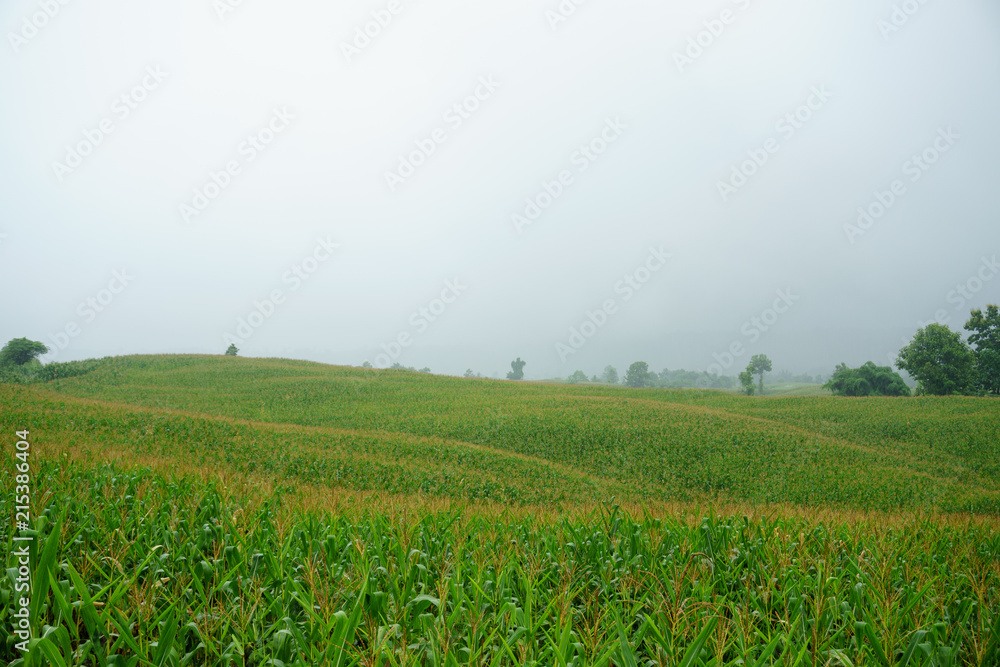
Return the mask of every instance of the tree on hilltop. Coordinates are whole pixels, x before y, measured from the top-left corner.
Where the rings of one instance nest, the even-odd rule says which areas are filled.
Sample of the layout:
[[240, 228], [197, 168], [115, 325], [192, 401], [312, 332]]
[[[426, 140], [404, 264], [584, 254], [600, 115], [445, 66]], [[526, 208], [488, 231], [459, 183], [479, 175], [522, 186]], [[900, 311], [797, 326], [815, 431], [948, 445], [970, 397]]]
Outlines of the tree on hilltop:
[[905, 371], [919, 382], [918, 394], [924, 393], [934, 395], [968, 394], [973, 391], [976, 381], [975, 355], [962, 338], [960, 332], [953, 331], [946, 325], [932, 323], [918, 330], [910, 344], [900, 350], [896, 362], [898, 368]]
[[995, 394], [1000, 394], [1000, 308], [995, 304], [989, 304], [985, 313], [979, 309], [973, 310], [964, 328], [972, 333], [968, 337], [969, 344], [975, 347], [976, 366], [979, 388], [988, 393]]
[[523, 380], [524, 375], [523, 368], [527, 364], [518, 357], [516, 360], [511, 362], [512, 371], [507, 373], [507, 379], [512, 380]]
[[651, 375], [647, 363], [642, 361], [638, 361], [631, 364], [625, 373], [624, 384], [629, 387], [637, 388], [648, 387], [651, 383]]
[[772, 362], [765, 354], [759, 354], [753, 356], [746, 370], [752, 375], [757, 375], [758, 379], [758, 392], [762, 397], [764, 394], [764, 373], [772, 371]]
[[11, 339], [0, 351], [0, 366], [24, 366], [39, 356], [48, 352], [49, 348], [41, 342], [33, 341], [26, 338]]

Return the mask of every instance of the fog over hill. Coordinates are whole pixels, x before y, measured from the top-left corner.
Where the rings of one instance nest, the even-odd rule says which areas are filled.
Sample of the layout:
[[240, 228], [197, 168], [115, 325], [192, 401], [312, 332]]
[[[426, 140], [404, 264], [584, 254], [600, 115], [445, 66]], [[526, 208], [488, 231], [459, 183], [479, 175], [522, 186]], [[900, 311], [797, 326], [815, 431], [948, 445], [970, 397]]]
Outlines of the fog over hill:
[[697, 2], [511, 0], [501, 3], [382, 1], [347, 3], [182, 0], [162, 5], [12, 1], [0, 8], [5, 45], [0, 56], [0, 140], [0, 341], [23, 336], [49, 344], [57, 361], [126, 353], [221, 353], [235, 340], [243, 356], [290, 356], [338, 364], [429, 366], [437, 373], [504, 375], [518, 356], [531, 380], [645, 361], [653, 368], [710, 369], [734, 376], [754, 354], [766, 353], [778, 369], [828, 376], [838, 362], [887, 364], [918, 327], [936, 319], [960, 330], [971, 309], [1000, 301], [1000, 204], [995, 195], [1000, 172], [1000, 9], [995, 2], [724, 0]]

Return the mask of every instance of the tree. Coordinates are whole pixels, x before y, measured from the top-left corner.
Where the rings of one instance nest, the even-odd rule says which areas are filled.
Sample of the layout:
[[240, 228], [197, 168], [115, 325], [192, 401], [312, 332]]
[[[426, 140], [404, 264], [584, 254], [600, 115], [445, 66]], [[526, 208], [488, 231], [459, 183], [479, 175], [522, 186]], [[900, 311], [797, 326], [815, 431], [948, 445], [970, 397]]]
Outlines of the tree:
[[586, 382], [587, 378], [586, 374], [580, 370], [576, 370], [572, 375], [567, 378], [567, 382], [571, 384], [575, 384], [581, 382]]
[[979, 387], [987, 393], [1000, 394], [1000, 309], [995, 303], [987, 306], [985, 314], [979, 309], [973, 310], [964, 328], [971, 333], [968, 338], [969, 343], [975, 347], [976, 365]]
[[225, 353], [226, 356], [237, 356], [239, 351], [235, 344], [231, 343], [227, 349]]
[[846, 364], [842, 363], [837, 366], [830, 380], [823, 387], [831, 390], [834, 395], [841, 396], [910, 396], [910, 390], [900, 375], [887, 366], [880, 367], [870, 360], [858, 369], [849, 369]]
[[523, 369], [526, 364], [519, 356], [516, 360], [511, 362], [512, 371], [507, 373], [507, 379], [514, 380], [522, 380], [524, 376]]
[[370, 369], [374, 367], [373, 366], [370, 362], [371, 361], [366, 361], [362, 364], [362, 368]]
[[1000, 393], [1000, 350], [988, 348], [976, 350], [976, 372], [980, 388], [987, 393], [997, 394]]
[[470, 378], [475, 377], [474, 371], [470, 368], [465, 371], [464, 376], [466, 378]]
[[651, 374], [648, 368], [648, 364], [642, 361], [638, 361], [631, 364], [627, 370], [624, 380], [624, 384], [629, 387], [639, 388], [651, 385]]
[[975, 354], [962, 339], [960, 332], [953, 331], [946, 325], [932, 323], [917, 331], [909, 345], [900, 350], [896, 362], [898, 368], [905, 371], [919, 382], [918, 392], [936, 395], [945, 395], [969, 393], [976, 383]]
[[772, 361], [765, 355], [759, 354], [753, 356], [746, 370], [753, 375], [758, 375], [758, 391], [760, 395], [764, 396], [764, 386], [763, 382], [764, 374], [772, 370]]
[[430, 368], [428, 367], [424, 367], [419, 370], [420, 373], [430, 374], [432, 372]]
[[755, 392], [754, 376], [749, 365], [747, 369], [739, 374], [739, 380], [745, 393], [749, 396], [753, 396]]
[[604, 370], [602, 377], [603, 381], [609, 384], [613, 385], [619, 383], [619, 376], [617, 371], [612, 365], [608, 365]]
[[24, 366], [39, 356], [48, 352], [49, 348], [41, 342], [33, 341], [26, 338], [11, 339], [0, 351], [0, 366]]

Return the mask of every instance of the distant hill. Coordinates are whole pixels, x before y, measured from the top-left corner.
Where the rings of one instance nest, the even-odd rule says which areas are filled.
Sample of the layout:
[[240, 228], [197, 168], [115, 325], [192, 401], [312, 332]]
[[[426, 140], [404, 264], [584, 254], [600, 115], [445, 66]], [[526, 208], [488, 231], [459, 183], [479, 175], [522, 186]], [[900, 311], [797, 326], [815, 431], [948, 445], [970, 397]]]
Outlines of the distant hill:
[[591, 503], [613, 497], [632, 501], [719, 498], [733, 501], [883, 509], [926, 508], [998, 512], [1000, 499], [1000, 401], [977, 398], [850, 399], [816, 396], [818, 385], [777, 385], [762, 399], [717, 391], [634, 389], [441, 377], [411, 372], [338, 367], [302, 361], [201, 356], [135, 356], [99, 360], [82, 375], [24, 387], [0, 385], [4, 408], [0, 423], [9, 431], [30, 420], [45, 422], [45, 447], [94, 457], [162, 461], [183, 466], [207, 466], [323, 486], [525, 504]]
[[828, 389], [824, 389], [822, 384], [796, 383], [791, 382], [787, 383], [765, 384], [765, 397], [774, 396], [832, 396], [832, 392]]

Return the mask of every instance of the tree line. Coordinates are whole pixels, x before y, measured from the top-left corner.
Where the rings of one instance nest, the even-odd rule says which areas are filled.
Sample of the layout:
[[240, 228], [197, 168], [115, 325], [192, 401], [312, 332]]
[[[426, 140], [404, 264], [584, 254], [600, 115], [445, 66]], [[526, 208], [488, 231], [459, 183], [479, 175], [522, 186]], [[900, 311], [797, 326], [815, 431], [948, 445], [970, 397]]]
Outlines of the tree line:
[[969, 332], [968, 341], [964, 340], [960, 331], [953, 331], [946, 325], [932, 323], [917, 331], [912, 341], [900, 351], [895, 365], [905, 371], [918, 382], [916, 394], [945, 395], [1000, 395], [1000, 308], [992, 303], [985, 310], [973, 309], [964, 329]]
[[[900, 350], [895, 363], [897, 368], [908, 373], [918, 386], [912, 392], [903, 377], [890, 366], [878, 366], [870, 360], [858, 368], [850, 368], [844, 363], [839, 364], [823, 387], [840, 396], [975, 395], [1000, 395], [1000, 307], [992, 303], [984, 309], [973, 309], [964, 328], [969, 333], [966, 341], [960, 331], [953, 331], [946, 325], [932, 323], [918, 330], [909, 344]], [[621, 383], [629, 387], [690, 388], [688, 387], [730, 389], [738, 386], [746, 395], [764, 394], [764, 374], [772, 371], [772, 361], [765, 355], [759, 354], [752, 357], [747, 367], [736, 379], [699, 372], [663, 370], [660, 374], [650, 371], [646, 362], [633, 362]], [[588, 382], [614, 384], [619, 383], [618, 372], [611, 366], [607, 366], [603, 375], [589, 377], [580, 369], [566, 379], [570, 383]], [[813, 382], [810, 376], [789, 376], [785, 374], [784, 381]]]

